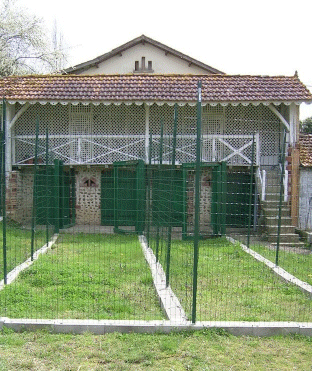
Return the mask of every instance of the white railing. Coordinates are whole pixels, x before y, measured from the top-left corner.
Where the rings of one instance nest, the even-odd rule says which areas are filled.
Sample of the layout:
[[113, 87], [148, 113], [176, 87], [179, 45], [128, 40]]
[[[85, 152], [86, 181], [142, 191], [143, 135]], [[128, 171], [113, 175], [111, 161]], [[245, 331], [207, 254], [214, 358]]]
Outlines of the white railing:
[[260, 168], [258, 168], [257, 171], [257, 176], [260, 182], [261, 196], [261, 201], [265, 201], [266, 193], [266, 170], [260, 170]]
[[[266, 188], [267, 184], [266, 170], [258, 168], [257, 171], [257, 176], [259, 180], [260, 184], [261, 194], [261, 201], [265, 201], [266, 197]], [[287, 202], [288, 200], [288, 181], [289, 175], [288, 170], [285, 169], [283, 180], [284, 194], [284, 201]]]
[[[158, 163], [160, 147], [162, 144], [162, 155], [163, 163], [171, 163], [173, 137], [169, 135], [164, 135], [161, 139], [160, 135], [152, 135], [152, 147], [150, 151], [148, 147], [149, 143], [145, 135], [84, 135], [80, 136], [64, 135], [49, 135], [49, 152], [51, 157], [61, 159], [66, 164], [108, 164], [117, 161], [121, 161], [143, 159], [148, 163], [150, 153], [152, 163]], [[251, 165], [252, 159], [253, 135], [202, 135], [202, 161], [206, 162], [225, 161], [231, 165]], [[34, 157], [35, 135], [20, 135], [12, 138], [12, 160], [13, 164], [24, 164], [31, 163]], [[177, 135], [176, 140], [176, 163], [193, 162], [196, 160], [196, 135]], [[46, 139], [45, 135], [39, 135], [38, 140], [38, 155], [44, 162], [46, 147]], [[259, 135], [255, 135], [254, 160], [254, 164], [259, 166], [260, 160], [260, 152]]]
[[[232, 165], [251, 165], [252, 161], [252, 152], [253, 138], [255, 139], [254, 156], [254, 165], [259, 165], [260, 161], [260, 152], [259, 135], [251, 136], [253, 135], [202, 135], [202, 162], [219, 162], [224, 161]], [[196, 135], [177, 135], [176, 139], [177, 143], [176, 152], [176, 163], [192, 162], [196, 160]], [[159, 159], [159, 149], [161, 145], [163, 149], [162, 157], [163, 163], [168, 163], [171, 161], [172, 147], [172, 136], [163, 136], [163, 139], [158, 135], [154, 135], [152, 138], [153, 147], [155, 149], [152, 153], [152, 163], [158, 163]]]
[[287, 202], [288, 198], [288, 170], [285, 169], [284, 180], [284, 201]]

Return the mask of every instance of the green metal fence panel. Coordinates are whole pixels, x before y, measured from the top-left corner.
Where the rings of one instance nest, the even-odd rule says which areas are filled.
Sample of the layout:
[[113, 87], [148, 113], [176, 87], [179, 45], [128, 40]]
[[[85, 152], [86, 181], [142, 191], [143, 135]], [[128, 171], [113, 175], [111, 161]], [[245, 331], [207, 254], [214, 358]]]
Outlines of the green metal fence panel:
[[37, 171], [36, 186], [35, 200], [36, 210], [36, 224], [41, 225], [52, 224], [53, 222], [53, 211], [54, 207], [53, 205], [54, 201], [52, 197], [53, 195], [53, 178], [54, 170], [52, 166], [42, 167]]
[[113, 169], [107, 169], [102, 170], [101, 177], [101, 225], [108, 226], [114, 226], [114, 176]]
[[[125, 232], [135, 231], [137, 233], [142, 232], [145, 218], [145, 166], [143, 160], [126, 162], [118, 162], [114, 163], [114, 226], [116, 231]], [[123, 227], [134, 227], [134, 229], [123, 229]]]
[[[167, 226], [170, 224], [175, 227], [181, 227], [183, 222], [183, 173], [182, 169], [178, 168], [172, 171], [154, 169], [152, 176], [153, 180], [152, 186], [153, 200], [153, 218], [155, 222], [162, 226]], [[169, 208], [170, 204], [172, 208], [170, 215]], [[173, 188], [173, 192], [170, 192], [171, 185]]]
[[[226, 198], [227, 211], [226, 218], [226, 225], [230, 227], [248, 227], [249, 210], [250, 178], [250, 171], [246, 169], [247, 170], [239, 172], [229, 171], [227, 174], [227, 186], [230, 191], [228, 192]], [[252, 185], [253, 195], [255, 191], [255, 180]], [[252, 218], [254, 215], [254, 209], [252, 209]], [[252, 198], [252, 202], [255, 200]]]

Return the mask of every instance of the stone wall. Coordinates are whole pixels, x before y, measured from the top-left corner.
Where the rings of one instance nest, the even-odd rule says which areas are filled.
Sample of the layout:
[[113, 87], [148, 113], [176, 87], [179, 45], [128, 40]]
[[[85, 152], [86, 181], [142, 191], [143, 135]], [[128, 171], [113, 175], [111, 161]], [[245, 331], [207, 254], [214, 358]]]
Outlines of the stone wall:
[[[85, 166], [76, 171], [76, 202], [75, 206], [76, 212], [76, 224], [81, 225], [101, 225], [101, 174], [102, 168], [88, 167]], [[33, 194], [33, 170], [30, 168], [25, 168], [21, 170], [12, 172], [8, 182], [7, 197], [7, 210], [11, 219], [24, 225], [30, 225], [32, 216]], [[201, 177], [200, 212], [200, 229], [206, 232], [210, 231], [211, 215], [211, 199], [212, 195], [211, 186], [211, 169], [207, 169], [202, 172]], [[188, 224], [189, 229], [192, 230], [194, 223], [194, 206], [195, 208], [194, 187], [195, 183], [194, 172], [189, 172], [187, 190]]]
[[32, 216], [33, 192], [33, 175], [32, 170], [28, 169], [24, 169], [23, 171], [12, 171], [8, 179], [7, 186], [6, 202], [7, 216], [12, 220], [24, 225], [30, 225]]
[[[211, 169], [206, 169], [202, 171], [201, 176], [200, 183], [201, 187], [200, 196], [200, 229], [202, 232], [206, 232], [210, 231], [211, 215], [211, 208], [212, 190], [211, 185], [212, 173]], [[194, 226], [195, 208], [195, 173], [190, 171], [188, 175], [187, 186], [187, 194], [188, 226], [188, 230], [192, 230]]]
[[101, 169], [81, 167], [76, 173], [76, 224], [85, 225], [101, 225]]

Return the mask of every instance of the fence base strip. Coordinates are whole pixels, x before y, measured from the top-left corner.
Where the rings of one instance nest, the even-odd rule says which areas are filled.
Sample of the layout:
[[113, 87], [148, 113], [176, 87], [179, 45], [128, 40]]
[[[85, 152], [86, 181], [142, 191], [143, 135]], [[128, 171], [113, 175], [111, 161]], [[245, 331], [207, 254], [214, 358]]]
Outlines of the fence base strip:
[[148, 247], [146, 239], [144, 236], [139, 236], [139, 240], [146, 260], [149, 265], [151, 272], [155, 289], [159, 298], [162, 307], [167, 317], [171, 322], [175, 322], [179, 324], [187, 322], [187, 317], [178, 299], [173, 292], [170, 286], [166, 287], [166, 275], [160, 263], [156, 261], [156, 258], [151, 248]]
[[273, 263], [269, 260], [263, 257], [263, 256], [249, 248], [247, 246], [236, 240], [231, 237], [226, 237], [228, 241], [235, 244], [239, 244], [244, 251], [252, 256], [257, 260], [264, 263], [266, 265], [271, 269], [281, 278], [287, 282], [291, 283], [297, 286], [302, 291], [312, 296], [312, 286], [305, 282], [292, 275], [286, 271], [282, 268]]
[[282, 322], [221, 322], [213, 321], [198, 322], [194, 324], [190, 322], [177, 324], [170, 321], [153, 321], [101, 320], [60, 320], [38, 319], [13, 319], [2, 317], [0, 320], [0, 329], [4, 328], [9, 328], [17, 332], [24, 331], [33, 331], [44, 330], [53, 333], [61, 333], [82, 334], [86, 332], [99, 335], [103, 334], [116, 332], [123, 333], [165, 333], [187, 331], [198, 331], [208, 329], [222, 329], [236, 336], [257, 336], [261, 337], [278, 335], [297, 334], [307, 336], [312, 336], [312, 323]]
[[[7, 284], [10, 284], [18, 277], [19, 273], [28, 268], [33, 264], [33, 262], [37, 260], [40, 255], [46, 253], [47, 250], [51, 248], [56, 241], [58, 237], [58, 234], [54, 234], [48, 244], [46, 244], [43, 246], [33, 254], [33, 260], [30, 258], [21, 264], [17, 266], [11, 271], [7, 274]], [[2, 290], [6, 285], [4, 284], [4, 280], [0, 280], [0, 290]]]

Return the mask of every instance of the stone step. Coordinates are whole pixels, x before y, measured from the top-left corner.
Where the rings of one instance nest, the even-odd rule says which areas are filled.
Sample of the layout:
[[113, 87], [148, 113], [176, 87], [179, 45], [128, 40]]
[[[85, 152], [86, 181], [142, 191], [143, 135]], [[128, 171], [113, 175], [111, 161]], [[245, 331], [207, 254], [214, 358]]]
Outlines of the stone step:
[[[280, 228], [280, 233], [283, 234], [294, 234], [295, 232], [295, 227], [291, 225], [284, 225], [282, 224]], [[267, 223], [266, 227], [269, 234], [277, 234], [278, 230], [278, 225], [268, 225]]]
[[[266, 217], [266, 225], [269, 226], [277, 226], [278, 224], [279, 219], [278, 216], [273, 216], [275, 217]], [[286, 226], [292, 226], [292, 221], [291, 217], [287, 216], [282, 216], [281, 219], [281, 225]]]
[[[288, 243], [289, 244], [297, 243], [301, 242], [298, 235], [294, 233], [289, 233], [285, 234], [280, 234], [279, 238], [280, 244]], [[273, 243], [277, 243], [277, 234], [269, 234], [268, 237], [268, 241]]]
[[[279, 213], [279, 208], [263, 208], [264, 212], [264, 215], [267, 217], [277, 217]], [[284, 207], [285, 208], [281, 208], [281, 213], [282, 217], [289, 217], [289, 209]]]
[[274, 193], [279, 195], [279, 194], [281, 190], [280, 184], [279, 183], [277, 184], [267, 185], [266, 188], [266, 194], [270, 193]]
[[271, 177], [266, 177], [266, 184], [267, 186], [274, 185], [280, 185], [281, 178], [280, 177], [280, 176], [273, 177], [273, 176]]
[[[278, 210], [280, 202], [279, 200], [266, 200], [264, 201], [263, 202], [263, 206], [265, 209], [268, 208], [272, 209], [273, 208], [277, 208]], [[283, 207], [287, 207], [287, 203], [284, 201], [283, 200], [281, 204], [282, 206]]]
[[[280, 247], [285, 248], [285, 250], [293, 248], [297, 248], [306, 249], [305, 244], [303, 242], [299, 241], [300, 242], [280, 242]], [[272, 246], [276, 246], [276, 243], [271, 243]]]
[[[265, 197], [265, 201], [278, 201], [278, 203], [280, 199], [280, 195], [276, 193], [266, 193]], [[282, 202], [284, 198], [282, 195]]]

